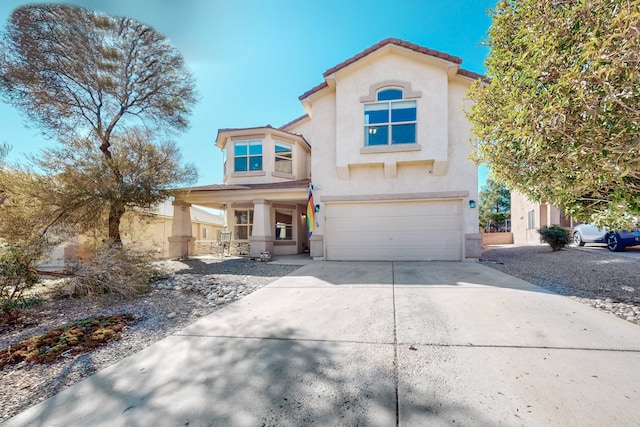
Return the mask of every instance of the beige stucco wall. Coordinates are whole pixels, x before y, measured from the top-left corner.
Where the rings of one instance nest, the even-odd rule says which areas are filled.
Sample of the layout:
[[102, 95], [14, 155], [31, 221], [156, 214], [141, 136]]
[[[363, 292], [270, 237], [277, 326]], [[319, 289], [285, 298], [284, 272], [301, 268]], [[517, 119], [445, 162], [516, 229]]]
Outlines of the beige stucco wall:
[[[335, 78], [335, 90], [327, 89], [313, 95], [309, 102], [312, 119], [313, 149], [312, 166], [315, 201], [321, 205], [317, 235], [324, 235], [324, 201], [336, 196], [374, 195], [389, 200], [400, 195], [424, 193], [437, 193], [447, 197], [446, 193], [464, 192], [467, 196], [461, 197], [463, 208], [463, 235], [478, 235], [478, 211], [469, 207], [469, 199], [477, 200], [477, 167], [468, 159], [471, 149], [467, 142], [471, 138], [470, 127], [462, 112], [464, 93], [472, 81], [456, 76], [449, 80], [444, 62], [420, 56], [398, 54], [388, 51], [383, 55], [374, 55], [355, 67], [343, 69]], [[364, 146], [364, 102], [360, 98], [369, 94], [372, 88], [389, 81], [400, 82], [410, 86], [412, 93], [420, 92], [417, 102], [417, 148], [414, 143], [411, 151], [361, 153]]]
[[293, 133], [301, 134], [310, 145], [312, 145], [312, 127], [311, 122], [312, 122], [310, 117], [306, 117], [283, 129], [284, 130]]

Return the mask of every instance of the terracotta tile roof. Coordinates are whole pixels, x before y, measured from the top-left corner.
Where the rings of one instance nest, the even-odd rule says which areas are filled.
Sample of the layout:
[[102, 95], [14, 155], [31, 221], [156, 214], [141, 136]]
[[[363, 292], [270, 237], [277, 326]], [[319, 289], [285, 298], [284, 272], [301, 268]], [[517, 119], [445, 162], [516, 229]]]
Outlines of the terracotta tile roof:
[[325, 81], [311, 89], [299, 96], [299, 100], [301, 100], [301, 101], [311, 95], [327, 87], [328, 87], [328, 85]]
[[466, 77], [476, 80], [481, 79], [486, 82], [490, 82], [490, 79], [483, 75], [470, 71], [460, 68], [457, 72], [457, 74]]
[[[442, 59], [452, 62], [458, 65], [462, 63], [462, 59], [458, 57], [442, 52], [424, 47], [396, 38], [387, 38], [333, 67], [323, 73], [324, 78], [348, 66], [375, 51], [387, 45], [391, 44], [407, 48], [416, 52]], [[302, 100], [311, 95], [327, 87], [328, 87], [326, 80], [298, 97]], [[469, 77], [471, 74], [476, 75], [476, 73], [460, 69], [457, 73]], [[478, 78], [484, 77], [477, 74]]]
[[189, 192], [208, 191], [217, 191], [240, 190], [267, 189], [301, 188], [302, 189], [309, 188], [310, 180], [306, 180], [288, 181], [273, 183], [250, 184], [236, 185], [217, 184], [193, 187], [188, 188]]
[[309, 117], [308, 113], [303, 115], [279, 127], [278, 129], [286, 132], [285, 129], [290, 126], [300, 121]]

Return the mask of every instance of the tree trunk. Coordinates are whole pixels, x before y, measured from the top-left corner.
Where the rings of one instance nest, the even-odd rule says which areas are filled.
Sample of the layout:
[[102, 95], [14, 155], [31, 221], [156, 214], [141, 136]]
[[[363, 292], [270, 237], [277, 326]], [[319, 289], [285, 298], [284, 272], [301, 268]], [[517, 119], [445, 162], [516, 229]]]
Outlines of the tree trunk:
[[125, 212], [125, 208], [124, 203], [120, 200], [112, 201], [110, 208], [108, 222], [108, 237], [110, 242], [115, 246], [122, 247], [122, 242], [120, 234], [120, 225], [121, 219]]

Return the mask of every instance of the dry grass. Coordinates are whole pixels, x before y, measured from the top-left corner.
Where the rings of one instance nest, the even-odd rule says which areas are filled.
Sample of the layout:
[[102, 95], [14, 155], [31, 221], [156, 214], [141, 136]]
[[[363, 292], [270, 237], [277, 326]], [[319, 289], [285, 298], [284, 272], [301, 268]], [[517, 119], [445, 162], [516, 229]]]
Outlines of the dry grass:
[[94, 258], [81, 265], [72, 272], [72, 277], [68, 280], [69, 293], [75, 296], [87, 296], [109, 294], [131, 298], [150, 290], [149, 285], [150, 281], [159, 274], [150, 262], [151, 258], [148, 253], [130, 249], [124, 250], [120, 248], [106, 246], [98, 251]]

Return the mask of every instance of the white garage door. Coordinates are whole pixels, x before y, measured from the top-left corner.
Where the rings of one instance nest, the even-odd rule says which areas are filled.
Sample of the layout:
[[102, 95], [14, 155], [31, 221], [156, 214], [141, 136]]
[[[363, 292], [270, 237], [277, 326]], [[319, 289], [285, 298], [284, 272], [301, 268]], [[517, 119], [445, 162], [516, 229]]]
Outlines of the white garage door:
[[326, 205], [326, 221], [325, 240], [327, 260], [461, 260], [462, 248], [461, 213], [462, 204], [460, 200], [449, 201], [368, 202], [364, 203], [335, 203]]

